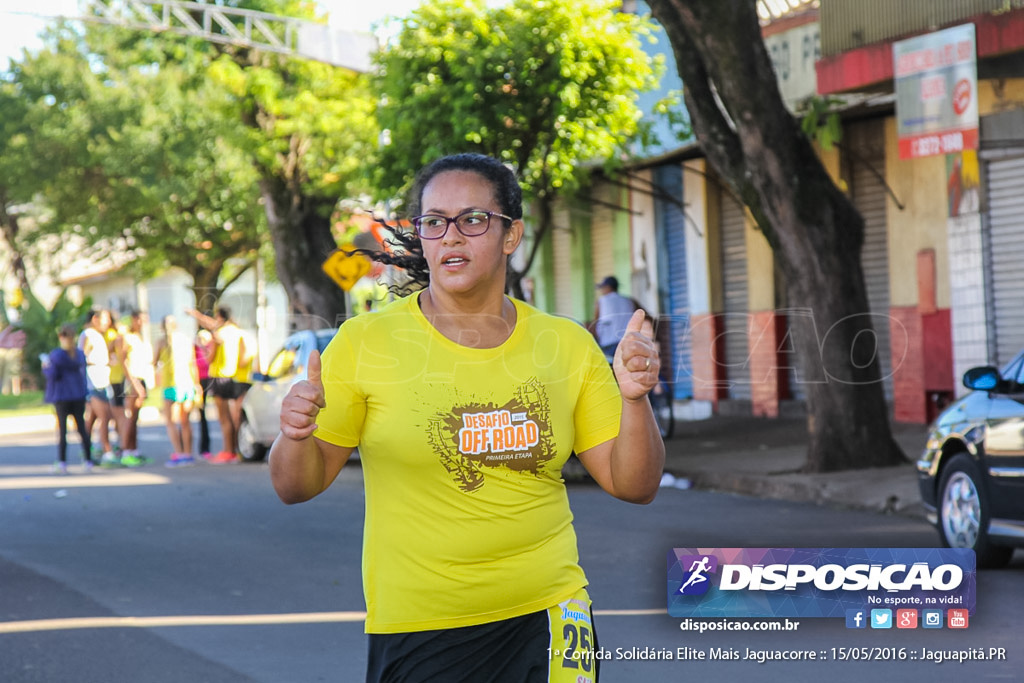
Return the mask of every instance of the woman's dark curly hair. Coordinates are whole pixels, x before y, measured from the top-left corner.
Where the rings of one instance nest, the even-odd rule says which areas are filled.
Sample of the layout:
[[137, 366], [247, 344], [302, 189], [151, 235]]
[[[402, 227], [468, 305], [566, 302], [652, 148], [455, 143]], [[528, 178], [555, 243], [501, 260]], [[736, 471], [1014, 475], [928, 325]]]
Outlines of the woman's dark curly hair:
[[[416, 176], [406, 198], [407, 216], [412, 217], [420, 214], [423, 191], [427, 184], [439, 174], [451, 171], [464, 171], [478, 174], [492, 185], [495, 199], [501, 208], [502, 213], [514, 219], [522, 219], [522, 190], [514, 172], [499, 160], [485, 155], [470, 153], [462, 153], [439, 158], [422, 169]], [[392, 225], [381, 219], [375, 219], [393, 235], [386, 241], [398, 251], [381, 251], [355, 250], [376, 261], [395, 266], [405, 271], [408, 279], [405, 283], [388, 287], [395, 295], [404, 296], [426, 287], [429, 282], [429, 268], [423, 253], [421, 241], [414, 231], [408, 231]]]

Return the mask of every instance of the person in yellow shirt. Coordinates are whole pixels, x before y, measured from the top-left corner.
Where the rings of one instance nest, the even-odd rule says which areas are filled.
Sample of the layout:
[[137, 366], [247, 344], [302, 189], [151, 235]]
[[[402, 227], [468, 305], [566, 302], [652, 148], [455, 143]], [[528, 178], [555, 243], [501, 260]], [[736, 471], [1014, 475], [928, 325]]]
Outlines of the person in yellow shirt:
[[125, 414], [124, 431], [122, 435], [122, 446], [121, 465], [132, 467], [148, 464], [151, 460], [138, 452], [138, 423], [140, 412], [149, 391], [154, 387], [155, 381], [153, 374], [153, 348], [143, 336], [144, 332], [143, 327], [149, 321], [146, 312], [135, 310], [131, 312], [127, 330], [122, 333], [117, 344], [117, 353], [124, 368], [125, 382]]
[[175, 317], [168, 314], [161, 323], [164, 335], [155, 349], [155, 362], [163, 399], [163, 417], [173, 452], [164, 465], [171, 467], [194, 464], [195, 460], [192, 455], [192, 432], [190, 414], [200, 388], [199, 374], [192, 342], [179, 331]]
[[238, 432], [241, 416], [241, 403], [250, 380], [251, 351], [246, 344], [243, 332], [231, 318], [230, 308], [221, 306], [216, 309], [214, 318], [193, 310], [186, 311], [204, 328], [211, 332], [214, 348], [209, 367], [209, 395], [214, 399], [222, 434], [223, 448], [208, 461], [215, 464], [225, 464], [239, 462], [238, 447]]
[[110, 407], [114, 424], [118, 439], [117, 443], [111, 445], [116, 456], [120, 457], [127, 427], [127, 415], [125, 407], [125, 389], [124, 385], [125, 377], [123, 364], [118, 351], [121, 336], [126, 330], [125, 326], [118, 321], [114, 311], [109, 311], [111, 322], [105, 333], [109, 353], [110, 379]]
[[523, 236], [521, 189], [513, 172], [497, 160], [473, 153], [441, 158], [419, 173], [409, 197], [416, 235], [404, 238], [406, 249], [398, 257], [411, 273], [425, 273], [424, 288], [379, 310], [347, 320], [321, 357], [311, 353], [307, 379], [295, 383], [281, 405], [281, 431], [270, 452], [270, 472], [277, 495], [288, 504], [309, 500], [327, 489], [358, 446], [366, 491], [363, 566], [369, 645], [367, 681], [593, 682], [598, 677], [593, 618], [561, 468], [573, 451], [600, 486], [619, 500], [649, 503], [658, 491], [665, 449], [646, 395], [657, 382], [659, 360], [651, 326], [638, 311], [630, 321], [610, 368], [595, 340], [580, 324], [545, 313], [505, 295], [507, 263]]

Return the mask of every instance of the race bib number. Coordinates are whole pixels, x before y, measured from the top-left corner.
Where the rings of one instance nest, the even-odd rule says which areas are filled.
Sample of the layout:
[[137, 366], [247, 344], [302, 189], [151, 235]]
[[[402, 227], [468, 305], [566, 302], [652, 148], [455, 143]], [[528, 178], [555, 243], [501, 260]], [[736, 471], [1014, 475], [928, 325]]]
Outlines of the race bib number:
[[549, 650], [550, 667], [549, 678], [550, 683], [594, 683], [597, 676], [598, 662], [590, 599], [586, 590], [581, 588], [573, 597], [548, 609], [551, 643]]

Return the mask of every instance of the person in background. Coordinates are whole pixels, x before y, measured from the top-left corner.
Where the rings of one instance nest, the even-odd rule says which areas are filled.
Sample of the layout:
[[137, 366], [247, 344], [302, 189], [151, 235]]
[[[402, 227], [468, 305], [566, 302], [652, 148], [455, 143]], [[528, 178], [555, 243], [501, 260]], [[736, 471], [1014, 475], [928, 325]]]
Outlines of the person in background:
[[169, 315], [164, 318], [161, 324], [164, 335], [155, 349], [156, 365], [163, 397], [163, 415], [168, 435], [172, 448], [172, 453], [165, 465], [171, 467], [194, 464], [192, 453], [192, 433], [190, 415], [200, 382], [193, 345], [178, 329], [176, 319]]
[[248, 333], [244, 330], [239, 329], [240, 338], [239, 345], [239, 358], [237, 370], [234, 376], [236, 398], [230, 405], [232, 412], [232, 420], [237, 433], [240, 428], [243, 417], [243, 412], [242, 408], [245, 395], [252, 386], [252, 374], [255, 357], [256, 344]]
[[211, 333], [205, 329], [198, 329], [193, 346], [194, 350], [194, 357], [199, 379], [200, 389], [196, 402], [199, 418], [200, 431], [198, 452], [203, 459], [208, 460], [212, 458], [209, 425], [206, 413], [206, 407], [211, 379], [209, 375], [209, 367], [214, 347]]
[[241, 414], [241, 397], [244, 393], [243, 388], [235, 378], [244, 372], [242, 359], [245, 352], [245, 342], [240, 328], [232, 321], [230, 308], [218, 307], [213, 318], [193, 309], [186, 312], [211, 333], [214, 345], [209, 368], [210, 383], [208, 394], [214, 398], [223, 440], [222, 450], [208, 461], [215, 464], [226, 464], [238, 462], [238, 418]]
[[638, 308], [635, 301], [618, 293], [619, 284], [617, 278], [613, 276], [607, 276], [597, 286], [599, 297], [596, 303], [593, 327], [594, 333], [599, 345], [608, 359], [612, 358], [619, 343], [633, 314]]
[[127, 330], [121, 335], [117, 352], [124, 367], [125, 381], [125, 402], [126, 418], [122, 444], [121, 465], [135, 467], [147, 464], [151, 460], [139, 454], [137, 436], [139, 415], [150, 388], [154, 386], [153, 369], [153, 351], [151, 346], [142, 336], [144, 325], [148, 319], [145, 313], [135, 309], [131, 314]]
[[76, 332], [72, 325], [63, 325], [58, 333], [59, 345], [41, 360], [46, 384], [43, 400], [54, 405], [57, 419], [58, 435], [58, 459], [53, 466], [53, 472], [60, 474], [67, 474], [67, 420], [70, 415], [74, 419], [83, 450], [83, 467], [86, 472], [92, 471], [91, 440], [84, 416], [87, 395], [86, 360], [82, 351], [75, 346]]
[[109, 431], [112, 414], [109, 401], [110, 389], [110, 376], [109, 353], [105, 335], [111, 324], [110, 314], [106, 310], [94, 309], [89, 314], [83, 330], [78, 340], [78, 347], [83, 353], [87, 363], [86, 372], [90, 417], [85, 422], [90, 434], [98, 427], [101, 452], [100, 466], [115, 467], [120, 466], [119, 458], [113, 453], [109, 437]]
[[110, 380], [111, 384], [110, 403], [113, 424], [117, 437], [117, 443], [112, 443], [112, 451], [120, 458], [127, 428], [127, 415], [125, 407], [125, 389], [124, 382], [125, 378], [123, 364], [117, 352], [121, 337], [126, 329], [124, 324], [118, 320], [115, 312], [111, 310], [108, 314], [112, 322], [104, 334], [107, 343], [110, 362]]

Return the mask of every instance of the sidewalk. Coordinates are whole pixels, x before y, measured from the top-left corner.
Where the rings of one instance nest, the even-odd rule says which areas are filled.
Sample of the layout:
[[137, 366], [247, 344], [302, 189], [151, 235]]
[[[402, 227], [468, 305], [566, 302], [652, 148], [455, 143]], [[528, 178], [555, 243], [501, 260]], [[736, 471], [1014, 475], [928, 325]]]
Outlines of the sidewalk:
[[806, 461], [807, 431], [805, 418], [783, 418], [717, 417], [695, 421], [676, 421], [674, 435], [666, 444], [666, 474], [662, 484], [687, 488], [687, 480], [694, 488], [731, 492], [763, 498], [779, 499], [923, 517], [914, 462], [923, 449], [927, 436], [927, 425], [897, 423], [893, 425], [894, 436], [903, 449], [908, 461], [895, 467], [854, 470], [821, 474], [804, 474], [799, 471]]

